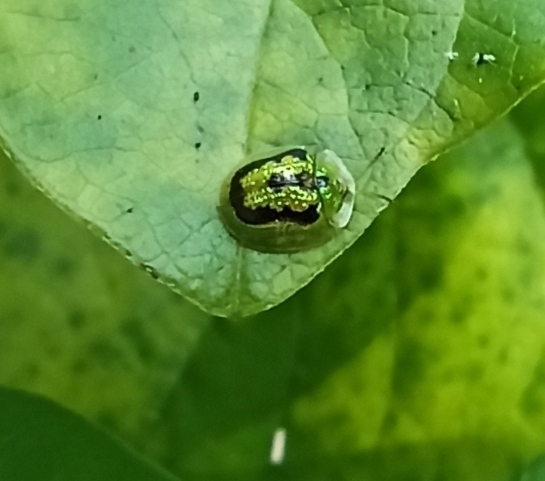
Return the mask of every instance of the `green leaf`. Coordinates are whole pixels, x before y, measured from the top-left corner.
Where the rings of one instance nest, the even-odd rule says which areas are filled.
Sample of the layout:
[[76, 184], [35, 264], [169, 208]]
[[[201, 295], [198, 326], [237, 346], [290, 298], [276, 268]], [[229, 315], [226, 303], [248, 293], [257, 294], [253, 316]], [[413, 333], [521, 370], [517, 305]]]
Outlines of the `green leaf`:
[[[233, 325], [219, 320], [212, 323], [184, 368], [180, 382], [163, 413], [171, 452], [165, 459], [170, 470], [191, 479], [397, 481], [412, 479], [439, 479], [447, 481], [510, 481], [520, 474], [520, 467], [545, 449], [545, 324], [543, 317], [545, 302], [545, 214], [531, 165], [524, 153], [524, 142], [509, 121], [502, 121], [417, 175], [409, 187], [358, 243], [315, 282], [282, 305], [245, 322]], [[272, 466], [269, 457], [274, 432], [281, 427], [287, 430], [285, 457], [281, 465]]]
[[72, 221], [27, 182], [11, 163], [0, 152], [0, 383], [43, 395], [103, 424], [137, 443], [145, 434], [149, 421], [149, 413], [158, 411], [170, 391], [179, 371], [197, 343], [201, 332], [208, 325], [208, 316], [131, 265], [81, 225]]
[[525, 469], [520, 481], [543, 481], [545, 478], [545, 456], [541, 455], [536, 459], [531, 462]]
[[[0, 7], [0, 138], [20, 166], [53, 200], [94, 227], [135, 262], [208, 311], [218, 315], [249, 315], [281, 302], [305, 284], [358, 238], [385, 205], [382, 196], [395, 197], [421, 165], [504, 112], [545, 79], [545, 8], [541, 0], [472, 0], [363, 2], [323, 0], [255, 0], [239, 3], [210, 0], [195, 3], [145, 0], [131, 2], [50, 0], [2, 0]], [[246, 154], [267, 146], [314, 143], [333, 150], [342, 157], [358, 181], [357, 210], [349, 227], [323, 248], [292, 255], [266, 255], [242, 249], [225, 232], [216, 214], [220, 185]], [[372, 159], [384, 148], [384, 155], [370, 168]]]
[[129, 449], [72, 413], [44, 399], [26, 394], [21, 391], [0, 388], [0, 479], [7, 481], [148, 481], [174, 481], [175, 479], [154, 466], [141, 460]]
[[[525, 106], [525, 118], [534, 117], [535, 134], [521, 139], [508, 122], [497, 125], [422, 172], [355, 246], [316, 281], [281, 306], [239, 324], [217, 319], [207, 322], [203, 315], [124, 262], [122, 258], [60, 213], [21, 180], [10, 164], [0, 163], [0, 383], [20, 386], [44, 393], [115, 430], [186, 480], [372, 480], [442, 479], [448, 481], [512, 481], [522, 464], [545, 450], [545, 330], [544, 325], [545, 219], [540, 188], [524, 150], [538, 150], [539, 116], [544, 109], [534, 96]], [[279, 427], [287, 428], [286, 456], [282, 466], [271, 466], [269, 459], [272, 436]], [[77, 306], [85, 314], [77, 316], [71, 316]], [[180, 382], [174, 390], [168, 390], [177, 378]]]

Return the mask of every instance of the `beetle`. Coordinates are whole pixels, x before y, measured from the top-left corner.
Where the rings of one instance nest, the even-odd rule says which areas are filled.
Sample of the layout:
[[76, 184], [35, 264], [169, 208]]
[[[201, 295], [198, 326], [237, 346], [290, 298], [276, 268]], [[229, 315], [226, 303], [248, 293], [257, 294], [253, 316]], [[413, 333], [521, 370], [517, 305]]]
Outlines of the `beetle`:
[[225, 180], [221, 190], [218, 214], [227, 231], [243, 247], [266, 253], [294, 253], [318, 247], [329, 241], [338, 230], [348, 226], [353, 210], [355, 195], [355, 181], [341, 159], [331, 150], [323, 150], [313, 154], [305, 147], [284, 147], [248, 160]]

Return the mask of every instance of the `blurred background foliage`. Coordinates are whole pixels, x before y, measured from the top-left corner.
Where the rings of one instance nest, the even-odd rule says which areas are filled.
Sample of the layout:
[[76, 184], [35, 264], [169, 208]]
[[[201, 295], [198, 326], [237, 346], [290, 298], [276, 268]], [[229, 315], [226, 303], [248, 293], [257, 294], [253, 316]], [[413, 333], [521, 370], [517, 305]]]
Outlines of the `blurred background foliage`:
[[[239, 321], [211, 318], [146, 275], [37, 192], [3, 156], [0, 161], [0, 385], [42, 394], [112, 431], [180, 477], [189, 480], [410, 480], [511, 480], [520, 478], [524, 465], [545, 451], [545, 89], [540, 89], [505, 118], [421, 170], [405, 190], [346, 253], [307, 287], [283, 304], [257, 316]], [[280, 466], [270, 465], [269, 454], [274, 431], [282, 426], [288, 432], [285, 459]]]

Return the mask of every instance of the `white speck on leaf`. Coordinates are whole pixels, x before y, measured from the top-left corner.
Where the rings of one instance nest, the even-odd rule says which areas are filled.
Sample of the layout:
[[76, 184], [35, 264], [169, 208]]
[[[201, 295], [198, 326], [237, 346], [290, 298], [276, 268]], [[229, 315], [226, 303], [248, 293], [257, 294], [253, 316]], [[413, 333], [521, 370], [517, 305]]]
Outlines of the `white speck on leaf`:
[[272, 444], [271, 448], [270, 459], [271, 464], [275, 465], [279, 465], [283, 462], [285, 454], [286, 437], [287, 435], [285, 428], [278, 428], [275, 432], [273, 436]]

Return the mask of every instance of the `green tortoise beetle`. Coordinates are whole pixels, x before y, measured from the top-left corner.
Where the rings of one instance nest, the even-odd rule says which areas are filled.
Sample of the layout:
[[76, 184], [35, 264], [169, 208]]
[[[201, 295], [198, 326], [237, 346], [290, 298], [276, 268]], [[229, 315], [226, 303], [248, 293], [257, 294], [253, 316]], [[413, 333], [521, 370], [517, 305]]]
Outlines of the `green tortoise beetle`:
[[283, 147], [253, 160], [248, 161], [226, 180], [222, 186], [218, 210], [219, 216], [229, 234], [241, 245], [252, 250], [268, 253], [290, 253], [303, 251], [322, 245], [331, 239], [337, 230], [347, 226], [352, 214], [355, 196], [355, 181], [339, 157], [332, 150], [324, 150], [312, 155], [306, 147]]

